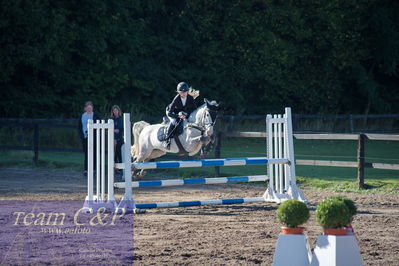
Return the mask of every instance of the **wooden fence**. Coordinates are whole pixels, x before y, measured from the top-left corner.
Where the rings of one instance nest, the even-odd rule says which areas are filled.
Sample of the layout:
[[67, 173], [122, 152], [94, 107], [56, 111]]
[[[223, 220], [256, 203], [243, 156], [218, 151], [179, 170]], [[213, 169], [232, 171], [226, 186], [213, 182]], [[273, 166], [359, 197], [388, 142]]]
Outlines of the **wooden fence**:
[[39, 142], [40, 137], [39, 133], [41, 128], [61, 128], [74, 131], [77, 136], [77, 120], [73, 119], [0, 119], [0, 127], [6, 127], [27, 128], [32, 129], [32, 140], [31, 145], [0, 145], [0, 149], [7, 150], [32, 150], [34, 154], [33, 159], [34, 164], [37, 165], [39, 157], [39, 151], [69, 152], [82, 152], [82, 149], [74, 148], [45, 147], [39, 145], [40, 141]]
[[[374, 134], [370, 133], [350, 134], [341, 134], [331, 133], [327, 134], [311, 133], [294, 133], [294, 139], [313, 140], [352, 140], [357, 141], [358, 145], [357, 152], [357, 161], [342, 161], [320, 160], [305, 160], [299, 159], [295, 161], [299, 165], [322, 166], [351, 167], [358, 167], [358, 177], [359, 187], [364, 187], [364, 168], [373, 168], [380, 169], [399, 170], [399, 164], [392, 164], [368, 162], [365, 161], [365, 139], [374, 140], [399, 141], [399, 134]], [[18, 145], [0, 145], [0, 149], [15, 150], [32, 150], [34, 154], [33, 160], [36, 165], [39, 157], [39, 151], [74, 152], [81, 152], [81, 149], [71, 148], [43, 147], [39, 145], [39, 127], [56, 128], [63, 128], [75, 131], [77, 136], [77, 127], [75, 119], [0, 119], [0, 127], [16, 127], [29, 128], [33, 129], [32, 144], [28, 146]], [[215, 158], [220, 158], [222, 143], [222, 138], [227, 137], [258, 138], [266, 138], [266, 132], [236, 132], [228, 130], [226, 133], [218, 132], [218, 136], [215, 148]], [[230, 116], [224, 118], [233, 120], [242, 119], [255, 119], [266, 118], [263, 116], [242, 116], [230, 118]], [[370, 115], [367, 117], [390, 117], [397, 118], [399, 115]], [[318, 117], [322, 118], [327, 115], [297, 115], [311, 118]], [[216, 176], [220, 176], [220, 171], [219, 167], [215, 167], [215, 172]], [[347, 117], [358, 118], [356, 115], [343, 115], [342, 118]], [[332, 116], [337, 118], [337, 115]]]
[[[359, 188], [364, 188], [364, 169], [369, 168], [395, 170], [399, 170], [399, 164], [392, 164], [368, 162], [365, 161], [365, 139], [372, 140], [399, 141], [399, 135], [387, 134], [334, 134], [302, 134], [294, 133], [294, 138], [304, 140], [352, 140], [357, 141], [357, 161], [343, 161], [321, 160], [307, 160], [297, 159], [295, 163], [299, 165], [318, 166], [347, 167], [358, 167], [358, 182]], [[216, 158], [220, 158], [220, 154], [222, 146], [222, 138], [225, 137], [258, 138], [266, 138], [267, 136], [266, 132], [237, 132], [223, 133], [219, 132], [215, 149], [215, 154]], [[216, 168], [214, 172], [219, 173], [219, 168]]]

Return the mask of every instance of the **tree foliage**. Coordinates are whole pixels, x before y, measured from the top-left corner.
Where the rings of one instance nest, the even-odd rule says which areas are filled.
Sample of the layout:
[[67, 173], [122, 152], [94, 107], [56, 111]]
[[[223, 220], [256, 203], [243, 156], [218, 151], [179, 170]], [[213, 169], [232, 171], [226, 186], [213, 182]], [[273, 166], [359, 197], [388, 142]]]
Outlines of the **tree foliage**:
[[173, 95], [178, 81], [185, 81], [200, 91], [202, 96], [223, 102], [225, 113], [238, 114], [262, 114], [281, 110], [285, 106], [292, 106], [296, 113], [384, 113], [399, 111], [398, 69], [399, 53], [399, 2], [384, 0], [359, 1], [353, 0], [324, 0], [294, 1], [256, 0], [210, 1], [186, 0], [126, 1], [122, 0], [106, 1], [90, 0], [84, 1], [15, 0], [2, 2], [0, 13], [0, 87], [0, 109], [5, 117], [74, 117], [80, 112], [84, 101], [92, 100], [103, 113], [113, 104], [118, 104], [128, 111], [152, 115], [161, 114]]

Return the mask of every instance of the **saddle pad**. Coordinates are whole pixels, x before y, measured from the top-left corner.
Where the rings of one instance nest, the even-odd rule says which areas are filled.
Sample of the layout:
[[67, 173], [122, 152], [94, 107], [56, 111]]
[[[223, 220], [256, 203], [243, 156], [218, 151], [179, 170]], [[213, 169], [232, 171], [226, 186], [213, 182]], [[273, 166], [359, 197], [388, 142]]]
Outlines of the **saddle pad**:
[[166, 134], [167, 126], [164, 126], [160, 127], [157, 133], [157, 137], [160, 142], [161, 140], [161, 142], [166, 140]]

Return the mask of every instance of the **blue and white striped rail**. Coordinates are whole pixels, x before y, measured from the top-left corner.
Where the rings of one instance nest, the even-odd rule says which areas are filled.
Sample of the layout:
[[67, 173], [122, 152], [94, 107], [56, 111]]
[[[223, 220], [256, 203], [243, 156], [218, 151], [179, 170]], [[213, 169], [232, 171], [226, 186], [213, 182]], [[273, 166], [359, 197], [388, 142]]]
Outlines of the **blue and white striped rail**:
[[233, 204], [251, 203], [260, 202], [265, 202], [265, 199], [262, 197], [255, 197], [251, 198], [247, 198], [227, 199], [214, 200], [192, 201], [170, 202], [150, 203], [146, 203], [136, 204], [136, 208], [139, 209], [144, 209], [163, 208], [184, 207], [201, 206], [210, 205]]
[[[268, 180], [268, 175], [256, 175], [254, 176], [244, 176], [228, 177], [206, 178], [179, 179], [162, 180], [146, 181], [140, 181], [132, 182], [132, 188], [153, 187], [179, 186], [189, 185], [210, 184], [238, 183], [241, 182], [249, 182], [264, 181]], [[119, 188], [126, 188], [126, 182], [118, 182], [114, 184], [114, 187]]]
[[[155, 162], [133, 163], [132, 165], [134, 169], [150, 169], [173, 168], [189, 168], [196, 167], [219, 166], [231, 166], [254, 165], [279, 164], [288, 164], [289, 160], [287, 159], [269, 159], [265, 157], [253, 157], [251, 158], [238, 158], [216, 159], [190, 160], [191, 161], [163, 161]], [[118, 168], [121, 169], [124, 167], [118, 163]]]

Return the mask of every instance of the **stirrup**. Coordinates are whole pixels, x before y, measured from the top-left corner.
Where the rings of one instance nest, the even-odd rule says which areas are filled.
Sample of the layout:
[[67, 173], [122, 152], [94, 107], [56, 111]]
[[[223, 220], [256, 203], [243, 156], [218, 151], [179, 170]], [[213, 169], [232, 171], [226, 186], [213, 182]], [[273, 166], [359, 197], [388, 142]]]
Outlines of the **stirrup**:
[[162, 144], [164, 148], [170, 149], [168, 148], [170, 148], [170, 144], [171, 142], [170, 138], [164, 141], [163, 142]]

